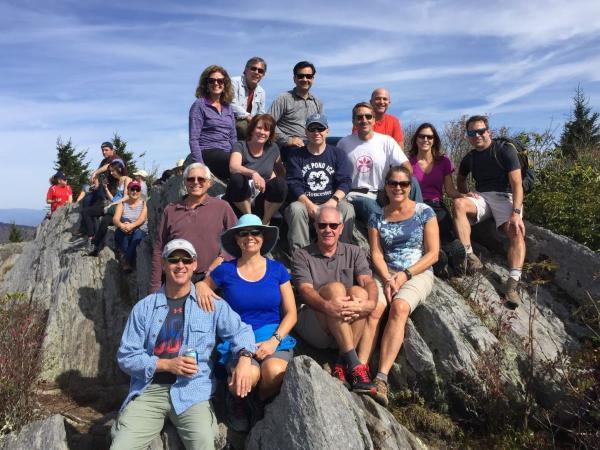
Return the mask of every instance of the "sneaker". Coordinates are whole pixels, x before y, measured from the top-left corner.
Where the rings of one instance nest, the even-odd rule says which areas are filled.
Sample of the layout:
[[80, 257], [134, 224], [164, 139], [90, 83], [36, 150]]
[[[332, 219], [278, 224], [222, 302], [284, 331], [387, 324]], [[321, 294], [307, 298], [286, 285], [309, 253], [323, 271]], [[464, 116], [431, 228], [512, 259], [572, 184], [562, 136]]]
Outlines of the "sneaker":
[[246, 400], [235, 396], [227, 390], [225, 397], [226, 417], [227, 426], [233, 430], [239, 432], [247, 432], [249, 429], [249, 420], [246, 408]]
[[350, 374], [350, 385], [352, 391], [361, 394], [368, 394], [372, 396], [376, 396], [376, 388], [374, 383], [370, 380], [369, 375], [369, 370], [368, 365], [364, 364], [360, 364], [353, 368]]
[[388, 396], [388, 384], [381, 379], [375, 377], [374, 381], [375, 387], [376, 385], [377, 392], [374, 398], [378, 403], [385, 407], [387, 407], [389, 403]]
[[331, 373], [334, 378], [336, 378], [341, 381], [344, 386], [346, 389], [350, 389], [350, 385], [347, 380], [346, 375], [346, 369], [344, 365], [339, 363], [336, 363], [333, 368], [332, 373]]
[[481, 261], [478, 256], [474, 253], [468, 253], [466, 256], [466, 264], [467, 272], [473, 273], [474, 272], [483, 269], [483, 265]]
[[519, 282], [510, 277], [509, 277], [506, 282], [504, 286], [504, 294], [507, 305], [513, 309], [518, 307], [522, 304], [521, 298], [518, 292], [518, 286]]

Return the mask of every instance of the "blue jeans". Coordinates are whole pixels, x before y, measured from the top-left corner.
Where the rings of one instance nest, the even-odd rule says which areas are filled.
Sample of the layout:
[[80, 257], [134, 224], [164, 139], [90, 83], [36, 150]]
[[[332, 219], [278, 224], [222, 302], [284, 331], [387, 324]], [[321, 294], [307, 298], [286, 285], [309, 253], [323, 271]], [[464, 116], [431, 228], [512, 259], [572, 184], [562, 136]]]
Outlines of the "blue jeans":
[[138, 228], [134, 230], [129, 234], [127, 234], [120, 229], [115, 230], [115, 244], [118, 249], [120, 249], [123, 254], [125, 259], [129, 264], [133, 265], [136, 259], [137, 247], [146, 234], [146, 233]]
[[355, 215], [358, 221], [367, 224], [368, 220], [371, 215], [377, 213], [382, 214], [382, 207], [378, 204], [377, 200], [368, 197], [356, 195], [351, 197], [350, 202], [353, 206], [355, 211]]
[[413, 176], [411, 180], [411, 190], [409, 196], [410, 199], [414, 201], [419, 203], [423, 203], [423, 198], [419, 183], [417, 179]]

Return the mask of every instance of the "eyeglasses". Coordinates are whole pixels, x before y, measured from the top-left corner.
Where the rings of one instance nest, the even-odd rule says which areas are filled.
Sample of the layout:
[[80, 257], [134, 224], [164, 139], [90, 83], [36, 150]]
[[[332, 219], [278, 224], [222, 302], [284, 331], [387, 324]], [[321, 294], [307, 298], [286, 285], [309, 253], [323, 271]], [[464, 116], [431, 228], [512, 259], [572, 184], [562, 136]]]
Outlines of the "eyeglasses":
[[129, 191], [133, 193], [134, 192], [141, 192], [141, 189], [139, 188], [130, 188]]
[[468, 137], [475, 137], [476, 135], [483, 136], [484, 134], [488, 129], [489, 128], [479, 128], [481, 129], [467, 130], [466, 133]]
[[253, 72], [256, 72], [260, 74], [264, 74], [265, 73], [265, 69], [259, 67], [253, 66], [246, 68]]
[[371, 120], [373, 119], [373, 115], [371, 114], [356, 114], [354, 117], [355, 120], [363, 120], [361, 119]]
[[324, 230], [328, 227], [332, 230], [337, 230], [337, 228], [342, 224], [338, 223], [320, 223], [322, 222], [317, 223], [318, 230]]
[[386, 185], [392, 187], [400, 187], [403, 189], [410, 187], [411, 183], [410, 181], [402, 181], [390, 180], [386, 180]]
[[435, 139], [434, 135], [420, 134], [419, 135], [418, 133], [417, 138], [424, 140], [429, 140], [433, 141]]
[[257, 237], [262, 235], [262, 230], [257, 229], [253, 229], [251, 230], [243, 230], [236, 232], [237, 236], [241, 237], [245, 237], [250, 236]]
[[321, 133], [325, 131], [328, 128], [321, 126], [309, 126], [307, 129], [307, 131], [312, 133], [317, 132]]
[[207, 82], [212, 85], [215, 84], [224, 85], [225, 81], [225, 79], [223, 78], [207, 78]]
[[189, 265], [193, 263], [194, 259], [194, 258], [187, 256], [181, 256], [179, 257], [168, 257], [167, 260], [169, 264], [173, 264], [174, 265], [179, 264], [179, 262], [181, 262], [185, 265]]
[[299, 79], [306, 79], [310, 80], [314, 78], [314, 74], [297, 74], [299, 73], [295, 74], [295, 77]]
[[208, 179], [203, 177], [187, 177], [185, 181], [191, 184], [197, 183], [201, 185], [202, 185], [208, 181]]

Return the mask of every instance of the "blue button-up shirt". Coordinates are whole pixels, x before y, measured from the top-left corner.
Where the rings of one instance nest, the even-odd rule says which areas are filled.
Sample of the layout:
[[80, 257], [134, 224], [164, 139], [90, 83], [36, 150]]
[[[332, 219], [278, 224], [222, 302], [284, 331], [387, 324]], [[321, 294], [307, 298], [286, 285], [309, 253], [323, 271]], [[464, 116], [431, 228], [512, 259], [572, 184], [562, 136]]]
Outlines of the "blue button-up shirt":
[[[249, 94], [249, 90], [246, 83], [245, 75], [236, 77], [232, 77], [231, 81], [234, 92], [234, 98], [231, 104], [236, 119], [243, 119], [247, 117], [249, 113], [247, 111], [247, 103]], [[252, 106], [250, 114], [254, 116], [258, 114], [264, 114], [266, 107], [266, 91], [259, 85], [257, 85], [254, 91], [254, 95], [252, 101]]]
[[192, 104], [189, 114], [189, 144], [192, 155], [195, 162], [203, 163], [202, 151], [209, 149], [217, 149], [230, 152], [237, 139], [234, 114], [231, 105], [226, 104], [222, 104], [220, 113], [212, 104], [211, 99], [200, 97]]
[[[210, 357], [215, 346], [216, 336], [231, 342], [233, 355], [244, 348], [252, 352], [256, 351], [255, 338], [250, 326], [242, 322], [238, 314], [233, 311], [225, 301], [214, 301], [214, 312], [206, 312], [197, 305], [194, 287], [191, 283], [191, 291], [185, 302], [183, 333], [183, 339], [180, 354], [190, 347], [196, 348], [198, 370], [192, 377], [178, 376], [170, 391], [171, 401], [177, 416], [196, 403], [209, 400], [215, 390], [216, 382], [213, 376], [213, 364]], [[121, 411], [135, 397], [141, 394], [152, 381], [158, 359], [153, 353], [157, 338], [168, 312], [167, 298], [163, 286], [159, 292], [149, 295], [137, 303], [130, 314], [123, 334], [117, 356], [119, 367], [131, 377], [129, 393], [122, 406]]]

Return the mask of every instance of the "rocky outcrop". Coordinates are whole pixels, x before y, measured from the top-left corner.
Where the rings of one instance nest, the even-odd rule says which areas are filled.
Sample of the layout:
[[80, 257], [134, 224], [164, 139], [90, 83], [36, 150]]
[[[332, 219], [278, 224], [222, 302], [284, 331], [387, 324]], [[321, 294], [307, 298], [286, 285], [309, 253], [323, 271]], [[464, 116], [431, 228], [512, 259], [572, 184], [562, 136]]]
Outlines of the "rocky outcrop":
[[266, 408], [265, 417], [255, 425], [248, 437], [246, 444], [246, 449], [279, 449], [298, 450], [338, 448], [351, 449], [425, 449], [425, 445], [395, 420], [389, 411], [376, 404], [372, 399], [362, 398], [346, 390], [341, 383], [322, 370], [313, 360], [305, 356], [295, 357], [288, 367], [280, 395]]
[[19, 433], [10, 434], [5, 437], [0, 439], [0, 450], [68, 450], [67, 437], [63, 416], [57, 414], [42, 420], [32, 422], [23, 427]]
[[0, 283], [3, 282], [7, 274], [14, 266], [19, 257], [27, 244], [26, 242], [22, 242], [18, 243], [12, 243], [0, 245]]

